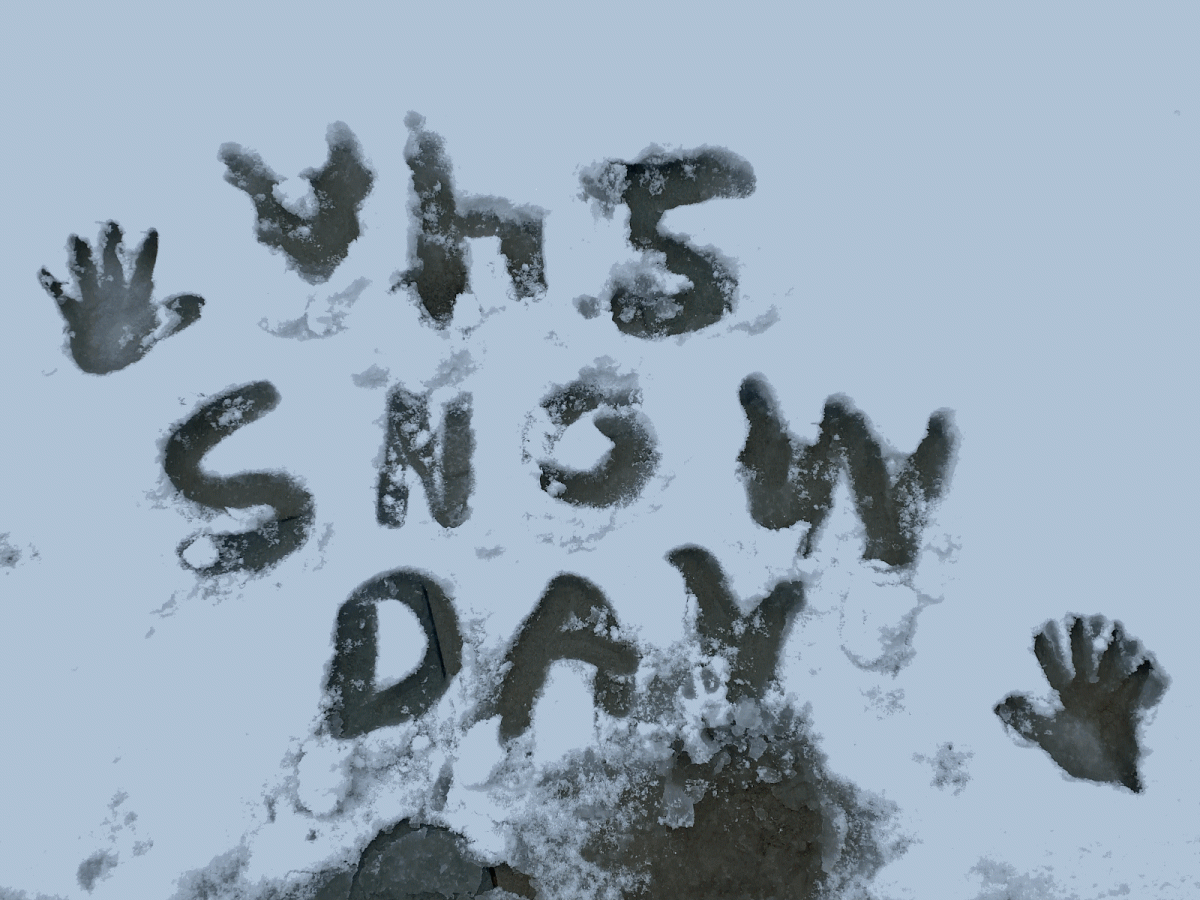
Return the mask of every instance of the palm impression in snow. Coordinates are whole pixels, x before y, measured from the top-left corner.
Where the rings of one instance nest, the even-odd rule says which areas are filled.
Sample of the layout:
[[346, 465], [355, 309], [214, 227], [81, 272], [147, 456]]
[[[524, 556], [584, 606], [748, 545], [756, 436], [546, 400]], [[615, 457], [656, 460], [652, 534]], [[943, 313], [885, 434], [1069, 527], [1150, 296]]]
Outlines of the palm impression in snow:
[[[524, 466], [526, 507], [505, 509], [509, 524], [469, 558], [430, 554], [359, 574], [329, 606], [329, 645], [311, 732], [286, 752], [283, 776], [266, 790], [263, 821], [238, 846], [179, 876], [178, 899], [345, 900], [452, 897], [757, 898], [862, 896], [880, 870], [908, 847], [897, 804], [835, 774], [815, 732], [812, 711], [784, 682], [787, 659], [834, 618], [844, 660], [860, 671], [893, 678], [912, 662], [919, 613], [942, 600], [927, 573], [957, 549], [933, 543], [938, 504], [951, 492], [960, 439], [949, 410], [933, 410], [915, 447], [896, 451], [845, 394], [811, 398], [747, 365], [721, 396], [663, 398], [654, 374], [606, 356], [570, 358], [525, 395], [525, 422], [506, 423], [510, 455]], [[374, 363], [353, 377], [354, 386], [378, 392], [379, 454], [361, 483], [366, 520], [403, 543], [413, 532], [448, 540], [495, 512], [495, 460], [482, 450], [494, 350], [462, 319], [471, 288], [471, 241], [494, 240], [509, 295], [518, 307], [552, 302], [547, 209], [459, 189], [447, 142], [411, 112], [403, 157], [411, 182], [407, 258], [390, 279], [388, 297], [412, 301], [420, 328], [394, 338], [403, 347], [429, 341], [446, 349], [428, 380], [396, 375]], [[728, 325], [738, 301], [738, 261], [663, 225], [665, 213], [715, 200], [742, 201], [758, 189], [753, 165], [731, 150], [707, 145], [681, 151], [652, 146], [630, 160], [607, 159], [579, 170], [580, 195], [603, 218], [628, 213], [626, 242], [641, 257], [613, 266], [603, 288], [558, 305], [558, 313], [616, 330], [621, 346], [666, 357], [690, 336], [720, 339], [739, 329], [752, 336], [772, 323]], [[194, 595], [220, 598], [277, 576], [312, 543], [326, 494], [296, 473], [260, 469], [218, 474], [204, 459], [243, 428], [313, 398], [283, 396], [266, 370], [256, 380], [218, 388], [162, 431], [159, 502], [203, 526], [164, 551], [197, 579]], [[1097, 616], [1069, 622], [1069, 662], [1053, 622], [1037, 634], [1033, 650], [1062, 708], [1047, 710], [1014, 693], [994, 707], [999, 719], [1071, 776], [1140, 793], [1138, 724], [1168, 685], [1159, 664], [1116, 623], [1097, 656], [1107, 620]], [[219, 148], [227, 182], [250, 198], [256, 240], [308, 285], [326, 285], [353, 255], [379, 172], [346, 124], [328, 128], [326, 163], [300, 172], [311, 193], [296, 201], [259, 153], [230, 142]], [[66, 320], [69, 355], [86, 374], [107, 375], [136, 364], [157, 342], [199, 322], [204, 300], [188, 293], [152, 301], [158, 233], [150, 231], [128, 267], [121, 260], [122, 229], [110, 221], [98, 242], [100, 263], [78, 236], [68, 246], [76, 297], [44, 268], [38, 277]], [[612, 556], [612, 565], [658, 566], [669, 598], [620, 596], [642, 586], [574, 562], [681, 497], [668, 491], [688, 444], [656, 426], [655, 414], [671, 404], [693, 404], [686, 442], [716, 442], [704, 406], [730, 407], [745, 429], [730, 446], [726, 484], [711, 489], [736, 508], [703, 510], [713, 518], [746, 514], [736, 527], [790, 551], [759, 566], [761, 590], [740, 590], [723, 562], [733, 545], [693, 538], [647, 529]], [[549, 759], [538, 752], [548, 686], [566, 671], [591, 693], [592, 740]], [[327, 299], [328, 316], [261, 326], [276, 337], [307, 341], [345, 333], [349, 311], [372, 282], [362, 276]], [[508, 559], [540, 569], [517, 590], [497, 574], [484, 601], [459, 592], [457, 567]], [[669, 644], [647, 640], [629, 620], [629, 603], [671, 604], [683, 633]], [[970, 753], [945, 742], [934, 759], [935, 785], [963, 793]], [[82, 857], [75, 880], [88, 893], [99, 889], [124, 863], [103, 847]], [[256, 869], [254, 845], [274, 828], [295, 859], [314, 846], [305, 863]], [[380, 663], [396, 621], [421, 645], [407, 669]], [[0, 534], [0, 566], [15, 566], [22, 553]], [[491, 603], [508, 615], [499, 634], [478, 604]], [[524, 537], [548, 550], [515, 558]], [[811, 426], [784, 414], [811, 404]], [[877, 706], [901, 706], [902, 689]]]

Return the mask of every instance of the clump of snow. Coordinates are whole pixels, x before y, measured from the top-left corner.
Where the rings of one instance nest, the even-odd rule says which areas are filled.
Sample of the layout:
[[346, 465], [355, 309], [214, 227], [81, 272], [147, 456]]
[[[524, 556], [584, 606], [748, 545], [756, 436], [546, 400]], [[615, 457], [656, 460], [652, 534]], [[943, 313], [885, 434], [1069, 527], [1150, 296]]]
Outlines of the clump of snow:
[[966, 767], [967, 763], [975, 754], [970, 751], [955, 751], [953, 743], [947, 742], [940, 745], [936, 754], [933, 758], [920, 754], [913, 754], [912, 761], [927, 763], [933, 768], [934, 776], [929, 784], [943, 791], [949, 786], [953, 787], [953, 793], [956, 797], [961, 794], [970, 780]]
[[108, 877], [113, 869], [118, 865], [119, 855], [107, 850], [98, 850], [81, 862], [77, 871], [77, 881], [82, 888], [90, 893], [94, 890], [97, 882]]

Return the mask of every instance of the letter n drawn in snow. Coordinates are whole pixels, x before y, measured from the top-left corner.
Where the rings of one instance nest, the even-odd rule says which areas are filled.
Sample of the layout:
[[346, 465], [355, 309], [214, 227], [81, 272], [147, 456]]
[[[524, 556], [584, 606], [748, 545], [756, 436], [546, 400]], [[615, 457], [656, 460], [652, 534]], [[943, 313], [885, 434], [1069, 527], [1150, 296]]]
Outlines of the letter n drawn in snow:
[[455, 528], [467, 520], [472, 512], [468, 502], [474, 486], [472, 463], [474, 436], [471, 429], [472, 395], [463, 391], [443, 407], [442, 426], [435, 432], [430, 427], [429, 396], [416, 394], [396, 385], [388, 394], [384, 456], [377, 484], [376, 515], [378, 524], [393, 528], [400, 528], [406, 520], [409, 490], [404, 478], [405, 469], [412, 468], [422, 483], [431, 515], [443, 528]]
[[[414, 570], [398, 569], [377, 576], [360, 585], [340, 607], [337, 618], [334, 652], [327, 681], [329, 700], [327, 719], [332, 735], [344, 740], [419, 717], [435, 705], [461, 667], [462, 639], [452, 602], [432, 579]], [[375, 687], [378, 632], [377, 603], [393, 600], [403, 604], [416, 615], [427, 637], [426, 653], [415, 671], [398, 683], [379, 691]]]
[[449, 326], [457, 298], [468, 291], [469, 255], [466, 239], [499, 237], [500, 249], [517, 298], [538, 300], [546, 291], [545, 266], [543, 250], [543, 223], [547, 211], [532, 205], [517, 206], [502, 197], [463, 194], [454, 189], [451, 162], [442, 137], [424, 128], [425, 117], [410, 111], [404, 121], [410, 132], [404, 155], [411, 170], [414, 198], [411, 208], [410, 268], [394, 277], [392, 290], [410, 286], [415, 292], [421, 307], [439, 329]]
[[508, 669], [501, 686], [498, 703], [500, 741], [508, 741], [524, 733], [531, 725], [534, 702], [543, 689], [552, 662], [562, 659], [576, 659], [595, 666], [594, 701], [611, 716], [629, 715], [633, 699], [634, 676], [640, 657], [635, 645], [620, 636], [615, 613], [599, 588], [579, 575], [561, 574], [551, 580], [537, 606], [523, 624], [507, 655]]
[[[736, 264], [713, 247], [696, 247], [683, 236], [674, 236], [661, 227], [662, 216], [671, 209], [717, 198], [746, 198], [754, 192], [757, 180], [750, 162], [723, 148], [703, 146], [693, 150], [667, 151], [653, 144], [631, 162], [610, 160], [590, 166], [581, 173], [581, 199], [597, 200], [600, 211], [609, 218], [619, 203], [630, 209], [628, 241], [643, 254], [642, 262], [614, 268], [603, 298], [610, 307], [613, 321], [622, 333], [643, 338], [656, 338], [698, 331], [716, 322], [733, 309], [737, 291]], [[673, 291], [666, 289], [661, 278], [664, 270], [683, 279], [685, 286]], [[580, 309], [594, 308], [594, 301], [581, 297]]]
[[903, 568], [915, 563], [932, 505], [943, 496], [948, 487], [958, 441], [950, 410], [938, 410], [930, 416], [926, 435], [911, 455], [885, 451], [866, 417], [842, 394], [827, 399], [816, 442], [809, 443], [789, 433], [769, 385], [763, 375], [748, 375], [740, 388], [740, 401], [750, 426], [746, 443], [738, 459], [752, 517], [757, 524], [778, 531], [802, 521], [811, 526], [800, 547], [801, 556], [811, 555], [819, 529], [829, 514], [838, 477], [846, 469], [857, 515], [865, 528], [864, 558]]

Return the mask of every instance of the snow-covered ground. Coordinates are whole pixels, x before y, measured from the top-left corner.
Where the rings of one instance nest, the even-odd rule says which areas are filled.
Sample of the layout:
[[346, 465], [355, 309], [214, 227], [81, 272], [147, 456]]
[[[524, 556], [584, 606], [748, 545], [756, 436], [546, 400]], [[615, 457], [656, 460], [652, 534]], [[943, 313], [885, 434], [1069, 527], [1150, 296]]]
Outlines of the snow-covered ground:
[[[1192, 542], [1198, 493], [1193, 461], [1200, 126], [1194, 38], [1200, 15], [1190, 4], [887, 8], [854, 3], [823, 13], [764, 3], [707, 12], [685, 4], [431, 6], [202, 4], [186, 8], [114, 3], [10, 10], [1, 39], [8, 185], [2, 228], [4, 437], [0, 459], [0, 899], [248, 896], [355, 859], [379, 829], [410, 816], [458, 831], [485, 865], [523, 854], [547, 897], [570, 888], [591, 806], [613, 799], [611, 783], [563, 798], [545, 787], [551, 777], [578, 778], [597, 754], [659, 772], [677, 738], [698, 758], [706, 725], [752, 730], [784, 708], [802, 714], [828, 774], [892, 816], [877, 836], [891, 848], [868, 889], [874, 898], [1192, 897], [1200, 887]], [[863, 559], [865, 536], [845, 477], [806, 557], [804, 522], [772, 531], [753, 519], [738, 461], [749, 432], [738, 390], [758, 372], [793, 436], [815, 442], [827, 399], [845, 394], [897, 454], [912, 454], [937, 410], [951, 410], [958, 445], [951, 476], [907, 568]], [[655, 339], [622, 333], [604, 307], [614, 283], [660, 269], [628, 242], [626, 206], [606, 217], [592, 185], [606, 163], [702, 149], [732, 153], [753, 167], [754, 189], [668, 210], [661, 226], [737, 270], [736, 309], [694, 333]], [[1066, 638], [1073, 614], [1120, 622], [1167, 688], [1140, 721], [1139, 791], [1072, 777], [993, 712], [1011, 693], [1053, 699], [1033, 639], [1051, 619]], [[341, 740], [327, 726], [338, 611], [360, 584], [397, 569], [418, 571], [451, 600], [463, 642], [461, 669], [425, 715]], [[278, 472], [313, 498], [302, 547], [262, 573], [196, 574], [216, 558], [204, 539], [177, 555], [192, 535], [244, 531], [263, 521], [261, 504], [211, 518], [166, 476], [170, 435], [220, 393], [258, 382], [273, 384], [280, 401], [203, 457], [209, 473]], [[72, 292], [64, 243], [74, 233], [94, 248], [106, 221], [120, 223], [130, 260], [151, 227], [159, 234], [154, 297], [201, 296], [200, 318], [109, 375], [85, 374], [64, 349], [63, 317], [38, 281], [43, 266]], [[496, 237], [469, 239], [469, 288], [440, 329], [397, 278], [416, 261], [408, 111], [443, 139], [457, 192], [483, 210], [542, 210], [545, 288], [515, 292]], [[592, 704], [592, 666], [555, 661], [526, 733], [502, 747], [496, 699], [510, 647], [554, 577], [583, 577], [606, 597], [622, 640], [641, 654], [632, 718]], [[331, 122], [348, 126], [375, 176], [361, 207], [362, 232], [328, 279], [312, 283], [256, 239], [252, 200], [226, 180], [221, 145], [236, 142], [284, 178], [280, 198], [305, 211], [303, 170], [323, 166]], [[688, 545], [712, 554], [744, 612], [783, 581], [802, 583], [806, 601], [782, 644], [777, 683], [754, 712], [709, 686], [686, 582], [667, 554]], [[465, 522], [440, 524], [410, 467], [407, 516], [398, 528], [377, 519], [377, 482], [387, 462], [389, 390], [429, 396], [431, 423], [460, 394], [470, 393], [474, 485]], [[548, 398], [580, 379], [632, 392], [625, 416], [652, 437], [655, 460], [619, 504], [581, 507], [538, 463], [587, 470], [611, 445], [589, 422], [555, 423]], [[404, 606], [379, 605], [376, 688], [400, 682], [425, 655], [424, 630]], [[696, 675], [656, 721], [648, 714], [654, 670]], [[664, 803], [682, 828], [692, 799], [669, 784]]]

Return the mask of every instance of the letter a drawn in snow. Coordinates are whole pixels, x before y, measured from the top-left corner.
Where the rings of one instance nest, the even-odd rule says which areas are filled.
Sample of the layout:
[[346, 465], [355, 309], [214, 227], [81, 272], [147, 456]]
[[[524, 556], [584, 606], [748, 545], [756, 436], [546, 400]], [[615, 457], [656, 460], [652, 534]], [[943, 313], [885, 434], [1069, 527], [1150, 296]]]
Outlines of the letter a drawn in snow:
[[561, 574], [552, 579], [534, 610], [522, 625], [506, 658], [510, 666], [501, 686], [498, 703], [500, 741], [508, 741], [524, 733], [531, 726], [534, 703], [544, 687], [551, 664], [559, 659], [576, 659], [595, 666], [594, 701], [611, 716], [628, 716], [632, 706], [634, 685], [633, 676], [638, 667], [640, 656], [634, 644], [619, 637], [615, 613], [599, 588], [579, 575]]
[[519, 299], [540, 299], [546, 290], [543, 231], [546, 210], [530, 205], [517, 206], [502, 197], [461, 194], [454, 189], [451, 162], [442, 137], [424, 128], [425, 117], [410, 111], [404, 119], [410, 133], [404, 154], [412, 173], [414, 197], [411, 208], [411, 224], [415, 233], [408, 270], [395, 276], [392, 291], [411, 286], [423, 311], [439, 329], [449, 326], [457, 298], [468, 291], [469, 250], [466, 239], [498, 237], [514, 292]]
[[949, 483], [958, 440], [950, 411], [942, 409], [930, 415], [927, 432], [915, 451], [907, 456], [883, 449], [865, 416], [844, 395], [831, 396], [826, 402], [817, 440], [810, 444], [788, 432], [768, 382], [758, 373], [744, 379], [739, 396], [750, 427], [745, 446], [738, 458], [740, 473], [746, 488], [751, 516], [758, 525], [775, 530], [787, 528], [802, 520], [811, 526], [800, 547], [801, 556], [811, 555], [819, 529], [832, 509], [833, 495], [840, 472], [847, 471], [856, 511], [866, 533], [864, 557], [902, 568], [915, 563], [932, 505], [944, 495]]
[[[204, 576], [214, 576], [236, 571], [262, 573], [305, 544], [316, 516], [313, 498], [296, 479], [282, 472], [245, 472], [230, 476], [213, 475], [200, 467], [203, 457], [223, 439], [274, 409], [281, 399], [276, 389], [269, 382], [259, 381], [228, 390], [204, 403], [192, 416], [174, 429], [166, 441], [163, 466], [169, 481], [184, 498], [214, 511], [270, 506], [274, 514], [248, 532], [225, 534], [206, 533], [189, 537], [176, 549], [182, 564]], [[206, 565], [192, 565], [184, 554], [201, 537], [208, 538], [216, 557]]]

